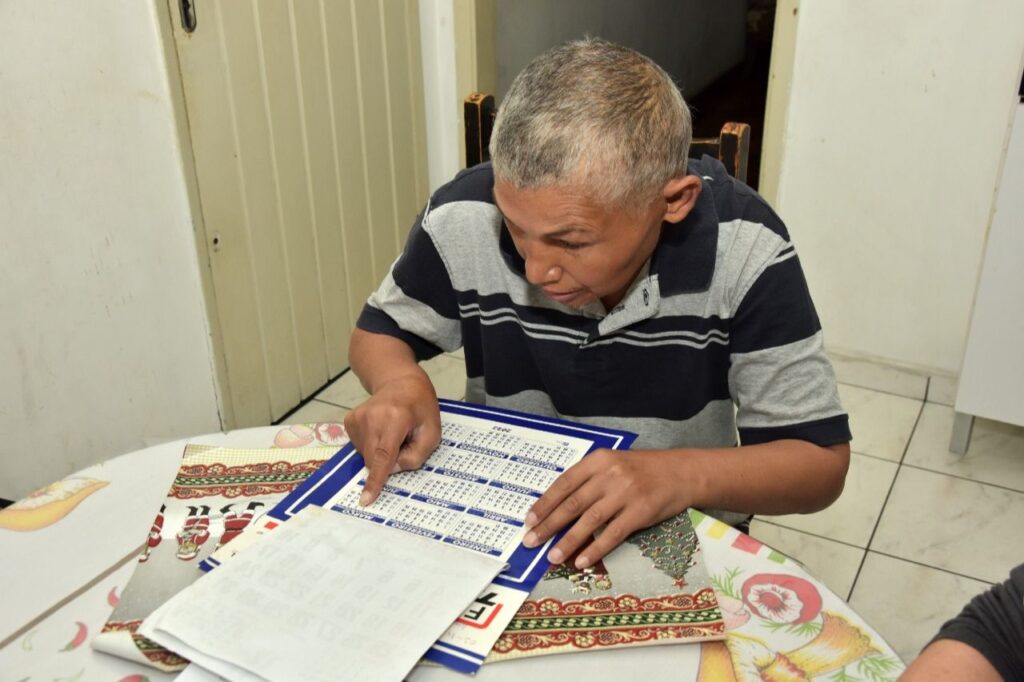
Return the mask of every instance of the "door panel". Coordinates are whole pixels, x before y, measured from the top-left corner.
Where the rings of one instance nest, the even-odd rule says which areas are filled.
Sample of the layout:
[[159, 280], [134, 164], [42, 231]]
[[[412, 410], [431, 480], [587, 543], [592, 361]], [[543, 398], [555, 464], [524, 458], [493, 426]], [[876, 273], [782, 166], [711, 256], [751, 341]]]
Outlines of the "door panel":
[[197, 28], [190, 34], [181, 29], [176, 0], [169, 0], [207, 244], [215, 310], [210, 311], [211, 323], [219, 327], [223, 347], [214, 354], [224, 362], [227, 386], [219, 387], [235, 419], [225, 427], [265, 424], [282, 416], [346, 368], [348, 336], [364, 301], [385, 273], [426, 195], [426, 164], [416, 0], [265, 0], [246, 2], [196, 1]]

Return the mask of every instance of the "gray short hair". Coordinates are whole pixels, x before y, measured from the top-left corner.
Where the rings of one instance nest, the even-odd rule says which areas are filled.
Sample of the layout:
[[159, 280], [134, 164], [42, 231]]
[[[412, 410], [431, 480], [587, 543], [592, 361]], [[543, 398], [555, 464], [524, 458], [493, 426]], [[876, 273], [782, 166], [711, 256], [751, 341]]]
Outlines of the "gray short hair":
[[692, 133], [690, 111], [673, 79], [653, 61], [631, 49], [601, 39], [587, 38], [559, 45], [534, 59], [514, 80], [499, 109], [489, 145], [495, 177], [521, 190], [564, 184], [579, 189], [603, 206], [636, 206], [655, 197], [669, 179], [684, 175]]

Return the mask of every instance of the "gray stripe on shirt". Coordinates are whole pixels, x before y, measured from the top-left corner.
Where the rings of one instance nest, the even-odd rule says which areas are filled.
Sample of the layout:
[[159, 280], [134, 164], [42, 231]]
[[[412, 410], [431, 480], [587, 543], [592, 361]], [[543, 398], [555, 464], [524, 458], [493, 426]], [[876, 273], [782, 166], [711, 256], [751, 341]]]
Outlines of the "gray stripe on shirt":
[[462, 346], [461, 324], [459, 320], [449, 319], [439, 314], [430, 306], [405, 294], [393, 279], [393, 266], [378, 288], [368, 299], [369, 305], [383, 311], [397, 322], [399, 327], [439, 347], [445, 351], [453, 351]]
[[[730, 392], [741, 408], [738, 427], [742, 428], [783, 426], [809, 422], [844, 414], [840, 403], [833, 369], [824, 351], [822, 331], [818, 331], [812, 336], [789, 344], [742, 354], [732, 354], [729, 381]], [[798, 406], [799, 412], [793, 410]]]

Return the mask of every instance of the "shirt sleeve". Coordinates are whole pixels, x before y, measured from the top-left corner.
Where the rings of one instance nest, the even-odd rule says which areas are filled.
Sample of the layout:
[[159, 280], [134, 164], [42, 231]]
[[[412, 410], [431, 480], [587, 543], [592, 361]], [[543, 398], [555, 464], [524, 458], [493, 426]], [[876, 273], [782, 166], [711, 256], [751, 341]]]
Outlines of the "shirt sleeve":
[[401, 253], [376, 291], [370, 296], [357, 321], [358, 328], [374, 333], [389, 335], [406, 342], [413, 350], [418, 361], [424, 360], [443, 352], [457, 349], [462, 345], [457, 298], [449, 273], [433, 239], [424, 227], [426, 217], [429, 213], [429, 205], [417, 220]]
[[1011, 571], [1010, 577], [1007, 581], [972, 599], [957, 616], [944, 624], [932, 642], [944, 639], [956, 640], [964, 643], [981, 653], [1006, 680], [1024, 680], [1024, 563]]
[[747, 267], [746, 284], [741, 278], [739, 302], [733, 315], [730, 342], [729, 389], [737, 408], [737, 425], [741, 443], [748, 445], [783, 439], [798, 439], [825, 446], [851, 441], [848, 419], [840, 404], [834, 371], [824, 351], [821, 327], [794, 246], [781, 233], [765, 258], [756, 259]]

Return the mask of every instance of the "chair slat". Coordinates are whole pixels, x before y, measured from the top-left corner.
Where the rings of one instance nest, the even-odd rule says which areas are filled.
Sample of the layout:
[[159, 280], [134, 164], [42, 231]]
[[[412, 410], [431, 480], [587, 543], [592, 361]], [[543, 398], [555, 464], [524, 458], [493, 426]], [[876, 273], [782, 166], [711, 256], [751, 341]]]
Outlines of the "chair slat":
[[[728, 122], [723, 125], [718, 138], [697, 138], [692, 141], [689, 153], [690, 158], [698, 158], [705, 154], [720, 160], [729, 174], [742, 182], [746, 182], [748, 169], [750, 138], [750, 126], [744, 123]], [[488, 146], [496, 113], [494, 97], [486, 93], [476, 92], [469, 95], [464, 101], [464, 110], [466, 150], [466, 168], [491, 159]]]

